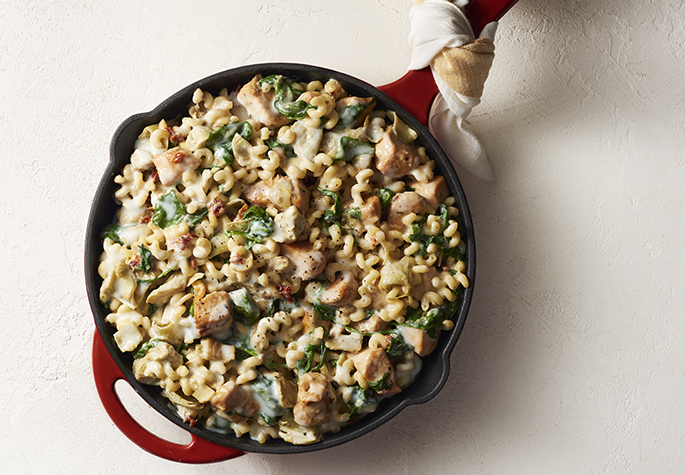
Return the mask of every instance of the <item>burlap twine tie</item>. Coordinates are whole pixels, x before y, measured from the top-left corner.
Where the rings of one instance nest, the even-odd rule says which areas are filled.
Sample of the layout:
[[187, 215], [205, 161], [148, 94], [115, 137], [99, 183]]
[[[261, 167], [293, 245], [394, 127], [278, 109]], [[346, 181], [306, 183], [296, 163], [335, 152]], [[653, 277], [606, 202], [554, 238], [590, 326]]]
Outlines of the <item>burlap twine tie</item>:
[[[441, 94], [437, 98], [429, 120], [430, 128], [454, 163], [481, 178], [493, 180], [494, 173], [482, 145], [469, 129], [464, 121], [473, 107], [479, 103], [494, 57], [495, 46], [493, 40], [497, 24], [493, 22], [486, 26], [480, 38], [476, 39], [472, 29], [462, 10], [469, 0], [414, 0], [411, 13], [412, 27], [410, 42], [413, 48], [411, 63], [409, 69], [419, 69], [430, 65]], [[450, 117], [444, 116], [451, 111]]]

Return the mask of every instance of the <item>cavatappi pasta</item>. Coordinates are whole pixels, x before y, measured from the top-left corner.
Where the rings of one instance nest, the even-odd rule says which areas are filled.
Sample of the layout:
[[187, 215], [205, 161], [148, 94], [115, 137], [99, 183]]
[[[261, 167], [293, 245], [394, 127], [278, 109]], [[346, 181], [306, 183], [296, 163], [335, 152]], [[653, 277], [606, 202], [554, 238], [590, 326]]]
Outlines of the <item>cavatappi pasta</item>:
[[443, 177], [433, 175], [434, 163], [415, 142], [418, 135], [391, 111], [376, 110], [376, 99], [349, 96], [337, 80], [302, 84], [282, 76], [257, 77], [237, 90], [216, 95], [196, 89], [187, 116], [150, 125], [141, 131], [129, 162], [116, 178], [117, 222], [102, 229], [103, 251], [98, 271], [103, 280], [99, 296], [109, 313], [106, 320], [116, 328], [115, 340], [122, 352], [133, 352], [133, 373], [141, 383], [160, 386], [179, 415], [190, 424], [200, 422], [212, 430], [248, 436], [262, 443], [274, 437], [296, 444], [310, 444], [375, 410], [380, 401], [400, 392], [413, 382], [421, 368], [421, 358], [435, 349], [440, 331], [451, 330], [463, 289], [467, 286], [458, 212]]

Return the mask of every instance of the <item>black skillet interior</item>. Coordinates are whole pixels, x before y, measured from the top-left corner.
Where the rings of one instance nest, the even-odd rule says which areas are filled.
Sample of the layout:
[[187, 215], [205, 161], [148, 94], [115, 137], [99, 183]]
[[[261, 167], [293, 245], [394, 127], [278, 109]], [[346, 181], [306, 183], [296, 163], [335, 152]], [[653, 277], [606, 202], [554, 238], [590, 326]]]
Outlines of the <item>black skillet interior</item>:
[[426, 402], [438, 393], [447, 379], [450, 365], [449, 358], [463, 327], [472, 297], [473, 285], [467, 289], [460, 307], [454, 318], [455, 328], [448, 332], [442, 332], [437, 350], [423, 359], [423, 368], [417, 380], [401, 393], [381, 403], [377, 411], [336, 433], [328, 433], [320, 443], [296, 447], [281, 440], [270, 440], [263, 445], [246, 437], [238, 438], [231, 434], [222, 434], [207, 429], [200, 424], [190, 427], [174, 413], [158, 387], [140, 384], [132, 374], [132, 355], [120, 352], [113, 338], [115, 328], [104, 320], [108, 313], [99, 301], [99, 289], [102, 281], [97, 272], [102, 246], [99, 235], [104, 226], [113, 222], [117, 206], [113, 198], [116, 186], [113, 180], [130, 158], [136, 138], [145, 126], [186, 113], [193, 93], [198, 88], [217, 94], [224, 87], [230, 90], [251, 80], [254, 75], [280, 74], [302, 81], [337, 79], [349, 94], [365, 97], [373, 96], [378, 100], [378, 109], [397, 111], [402, 119], [420, 134], [418, 141], [436, 163], [436, 173], [444, 176], [461, 212], [463, 227], [461, 233], [467, 247], [465, 257], [468, 277], [472, 285], [475, 275], [475, 242], [471, 217], [465, 196], [456, 174], [447, 157], [435, 139], [427, 129], [385, 94], [367, 83], [345, 74], [323, 68], [300, 64], [273, 63], [251, 65], [225, 71], [203, 79], [186, 87], [166, 100], [151, 112], [134, 115], [123, 122], [115, 132], [110, 147], [110, 161], [94, 197], [88, 222], [85, 246], [85, 269], [87, 292], [96, 325], [110, 354], [130, 384], [154, 409], [179, 426], [213, 442], [249, 452], [286, 454], [307, 452], [336, 446], [365, 434], [391, 419], [407, 406]]

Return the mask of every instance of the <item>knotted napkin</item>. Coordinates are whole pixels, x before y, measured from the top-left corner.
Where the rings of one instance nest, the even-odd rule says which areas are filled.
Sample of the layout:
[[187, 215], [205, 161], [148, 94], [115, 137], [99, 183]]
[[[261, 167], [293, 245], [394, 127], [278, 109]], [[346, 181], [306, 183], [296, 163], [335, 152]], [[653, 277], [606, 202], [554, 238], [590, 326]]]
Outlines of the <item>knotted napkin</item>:
[[465, 119], [474, 107], [479, 103], [488, 74], [494, 58], [494, 38], [497, 26], [496, 22], [487, 24], [477, 40], [469, 21], [463, 11], [469, 0], [414, 0], [410, 13], [411, 28], [409, 39], [412, 50], [409, 70], [421, 69], [430, 65], [439, 93], [431, 108], [429, 116], [429, 130], [435, 136], [454, 164], [483, 179], [494, 180], [495, 175], [482, 144], [469, 129]]

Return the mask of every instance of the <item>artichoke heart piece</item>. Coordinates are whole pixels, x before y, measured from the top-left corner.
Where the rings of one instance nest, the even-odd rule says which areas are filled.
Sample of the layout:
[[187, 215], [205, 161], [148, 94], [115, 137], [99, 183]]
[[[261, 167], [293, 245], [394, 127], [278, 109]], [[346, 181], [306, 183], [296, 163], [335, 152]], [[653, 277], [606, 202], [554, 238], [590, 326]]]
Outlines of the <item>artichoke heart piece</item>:
[[111, 269], [103, 283], [100, 290], [100, 300], [104, 302], [109, 302], [112, 298], [116, 299], [132, 308], [136, 308], [135, 299], [135, 292], [137, 284], [136, 276], [129, 265], [121, 261]]
[[379, 288], [382, 292], [389, 293], [393, 289], [397, 289], [396, 295], [392, 296], [388, 296], [388, 298], [401, 298], [405, 297], [411, 293], [412, 287], [409, 277], [408, 266], [402, 262], [393, 262], [383, 266], [380, 271], [380, 277]]
[[418, 133], [403, 122], [399, 117], [394, 111], [389, 111], [388, 115], [393, 121], [393, 125], [392, 127], [396, 135], [401, 142], [405, 144], [410, 144], [414, 142], [418, 137]]
[[202, 409], [205, 405], [194, 399], [190, 399], [182, 396], [176, 392], [164, 390], [162, 393], [164, 397], [168, 398], [175, 405], [191, 409]]
[[181, 354], [177, 352], [173, 346], [166, 342], [161, 341], [147, 351], [143, 357], [134, 360], [132, 369], [137, 380], [144, 384], [157, 384], [163, 379], [167, 377], [165, 366], [170, 365], [171, 369], [175, 370], [183, 364], [183, 358]]
[[147, 299], [147, 303], [160, 306], [168, 303], [173, 295], [185, 289], [187, 285], [187, 279], [182, 272], [176, 272], [163, 284], [158, 288], [151, 292]]
[[212, 249], [208, 257], [211, 259], [221, 254], [229, 252], [228, 242], [231, 237], [224, 232], [222, 232], [215, 235], [210, 238], [210, 242], [212, 246]]
[[295, 445], [306, 445], [315, 443], [321, 440], [322, 436], [321, 430], [319, 426], [308, 427], [304, 427], [298, 424], [293, 420], [284, 418], [278, 421], [279, 431], [279, 436], [284, 440]]

